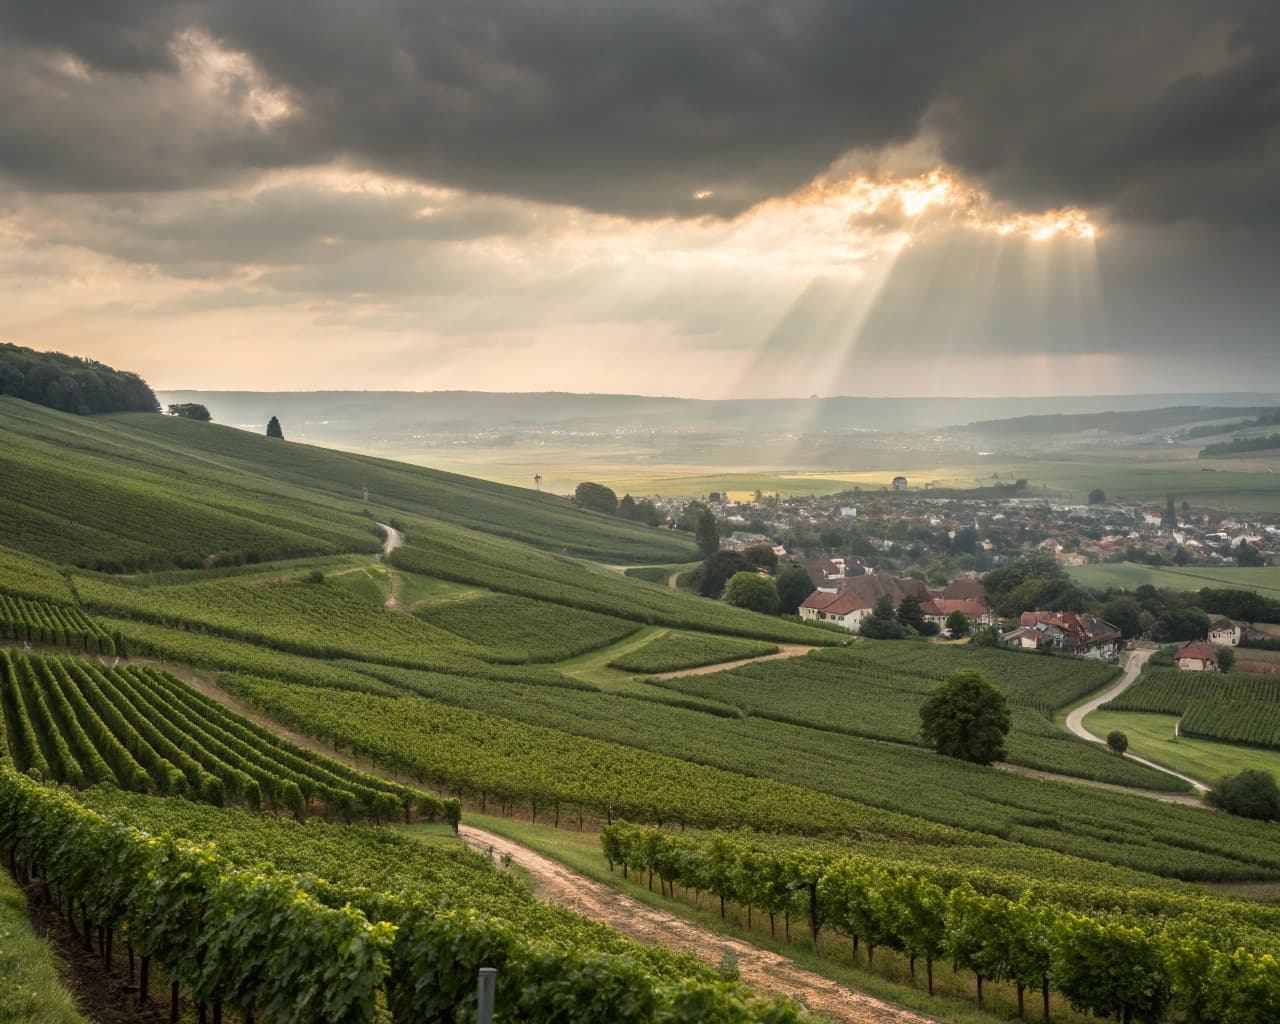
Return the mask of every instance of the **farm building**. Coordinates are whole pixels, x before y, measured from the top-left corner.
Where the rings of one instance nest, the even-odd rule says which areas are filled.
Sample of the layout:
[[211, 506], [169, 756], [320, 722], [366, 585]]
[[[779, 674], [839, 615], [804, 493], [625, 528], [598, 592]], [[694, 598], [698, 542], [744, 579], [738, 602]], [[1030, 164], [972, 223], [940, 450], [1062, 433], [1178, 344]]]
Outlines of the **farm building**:
[[1242, 626], [1228, 619], [1223, 618], [1212, 623], [1208, 633], [1208, 642], [1217, 646], [1238, 646], [1245, 629]]
[[1188, 643], [1176, 653], [1174, 660], [1177, 668], [1186, 671], [1218, 671], [1218, 655], [1216, 647], [1212, 644], [1204, 642]]
[[799, 613], [803, 620], [827, 622], [838, 626], [851, 632], [855, 632], [860, 628], [862, 621], [873, 611], [873, 606], [856, 595], [845, 593], [837, 593], [826, 590], [815, 590], [800, 606]]

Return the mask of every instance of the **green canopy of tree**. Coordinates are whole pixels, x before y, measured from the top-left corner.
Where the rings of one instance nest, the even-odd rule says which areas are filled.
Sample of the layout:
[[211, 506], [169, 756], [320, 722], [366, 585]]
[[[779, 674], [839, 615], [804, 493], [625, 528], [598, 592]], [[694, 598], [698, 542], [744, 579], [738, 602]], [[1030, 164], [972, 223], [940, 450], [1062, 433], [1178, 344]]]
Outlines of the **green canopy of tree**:
[[1238, 565], [1245, 567], [1260, 567], [1266, 565], [1266, 560], [1258, 548], [1246, 541], [1241, 543], [1236, 549], [1235, 555]]
[[716, 552], [707, 559], [693, 571], [690, 584], [695, 591], [702, 596], [718, 599], [723, 593], [730, 578], [737, 573], [749, 571], [751, 567], [740, 552], [726, 550]]
[[593, 482], [581, 482], [575, 490], [574, 499], [579, 506], [613, 516], [618, 510], [618, 500], [615, 492], [609, 487]]
[[1218, 659], [1218, 667], [1221, 672], [1229, 672], [1234, 668], [1236, 660], [1236, 654], [1233, 648], [1224, 646], [1219, 649], [1217, 653]]
[[1280, 820], [1280, 790], [1273, 775], [1268, 772], [1254, 769], [1246, 769], [1234, 775], [1222, 778], [1208, 793], [1206, 799], [1212, 804], [1231, 814], [1262, 820]]
[[159, 412], [160, 406], [153, 391], [137, 374], [117, 370], [95, 361], [53, 352], [41, 352], [3, 342], [0, 346], [0, 395], [15, 397], [60, 411], [81, 415], [121, 412]]
[[1164, 643], [1199, 640], [1204, 638], [1211, 624], [1208, 615], [1198, 608], [1190, 607], [1169, 608], [1157, 616], [1151, 630], [1152, 636], [1157, 642]]
[[201, 422], [210, 422], [212, 418], [210, 412], [203, 404], [195, 403], [179, 403], [167, 405], [167, 411], [169, 415], [193, 420]]
[[725, 594], [725, 601], [734, 606], [769, 615], [777, 615], [780, 607], [779, 596], [774, 582], [770, 577], [761, 576], [754, 572], [745, 571], [734, 574], [728, 582]]
[[284, 437], [281, 425], [277, 417], [273, 415], [268, 422], [266, 430], [266, 436], [279, 439]]
[[1088, 500], [1089, 505], [1095, 505], [1106, 504], [1106, 498], [1105, 491], [1099, 487], [1089, 491]]
[[1005, 757], [1004, 739], [1011, 727], [1011, 719], [1005, 697], [976, 669], [963, 669], [955, 673], [928, 696], [920, 710], [922, 737], [942, 755], [986, 765]]
[[952, 638], [957, 639], [968, 636], [971, 630], [971, 623], [967, 615], [958, 609], [949, 614], [945, 622], [946, 631]]
[[796, 563], [790, 563], [779, 571], [776, 577], [776, 584], [782, 614], [798, 614], [800, 605], [817, 589], [808, 573], [802, 566]]
[[902, 599], [897, 609], [896, 617], [903, 626], [918, 632], [922, 631], [925, 624], [925, 617], [919, 600], [916, 596], [909, 594]]
[[1106, 743], [1110, 750], [1117, 754], [1122, 755], [1125, 753], [1128, 747], [1128, 740], [1127, 736], [1123, 731], [1117, 730], [1113, 730], [1106, 736]]
[[907, 636], [906, 628], [898, 621], [891, 599], [888, 595], [882, 595], [877, 601], [872, 613], [863, 620], [859, 632], [862, 637], [870, 639], [902, 640]]
[[742, 553], [749, 564], [758, 568], [763, 568], [772, 573], [778, 566], [778, 557], [770, 544], [757, 544], [746, 548]]
[[719, 548], [719, 532], [715, 516], [710, 510], [704, 507], [699, 509], [695, 518], [695, 542], [704, 556], [712, 556]]

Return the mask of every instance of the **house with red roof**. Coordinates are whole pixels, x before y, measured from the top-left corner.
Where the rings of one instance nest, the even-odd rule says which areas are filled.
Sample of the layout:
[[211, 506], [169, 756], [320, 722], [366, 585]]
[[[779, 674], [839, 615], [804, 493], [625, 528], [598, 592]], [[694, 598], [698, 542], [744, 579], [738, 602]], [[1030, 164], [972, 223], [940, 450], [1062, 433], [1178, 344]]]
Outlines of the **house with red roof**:
[[1176, 665], [1179, 670], [1192, 671], [1218, 671], [1218, 651], [1216, 645], [1205, 642], [1194, 642], [1187, 644], [1176, 653], [1174, 659]]
[[1122, 644], [1122, 634], [1117, 626], [1088, 614], [1066, 611], [1030, 611], [1021, 613], [1020, 628], [1005, 636], [1006, 642], [1013, 642], [1022, 647], [1033, 646], [1027, 642], [1037, 634], [1035, 646], [1058, 649], [1085, 657], [1103, 660], [1113, 660], [1118, 657]]
[[831, 623], [851, 632], [857, 632], [863, 620], [873, 612], [874, 603], [868, 603], [855, 594], [834, 592], [820, 589], [810, 594], [800, 606], [799, 613], [803, 620]]

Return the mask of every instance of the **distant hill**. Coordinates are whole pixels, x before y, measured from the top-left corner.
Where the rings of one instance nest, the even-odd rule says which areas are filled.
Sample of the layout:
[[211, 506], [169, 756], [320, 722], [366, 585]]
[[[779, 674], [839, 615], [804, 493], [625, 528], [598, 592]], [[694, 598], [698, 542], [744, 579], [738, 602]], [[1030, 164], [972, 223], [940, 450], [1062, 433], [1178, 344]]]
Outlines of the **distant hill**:
[[435, 436], [554, 430], [573, 432], [680, 432], [737, 433], [745, 435], [861, 430], [888, 432], [917, 432], [999, 415], [1016, 417], [1047, 413], [1074, 415], [1146, 410], [1171, 406], [1225, 406], [1236, 419], [1260, 407], [1280, 405], [1280, 396], [1235, 394], [1092, 396], [1016, 398], [880, 398], [851, 396], [819, 398], [702, 400], [631, 395], [544, 393], [337, 391], [313, 392], [232, 392], [179, 390], [160, 392], [165, 403], [192, 402], [206, 405], [217, 422], [261, 430], [272, 414], [279, 417], [289, 437], [352, 447], [397, 446]]
[[1078, 434], [1087, 431], [1116, 435], [1137, 436], [1159, 431], [1182, 433], [1188, 425], [1227, 421], [1238, 423], [1241, 415], [1257, 415], [1269, 412], [1265, 406], [1217, 406], [1182, 405], [1170, 407], [1101, 412], [1055, 413], [994, 420], [976, 421], [954, 428], [960, 432], [995, 438], [1041, 438], [1056, 435]]
[[159, 412], [159, 404], [153, 391], [137, 374], [118, 370], [95, 361], [53, 352], [44, 352], [0, 342], [0, 396], [10, 396], [60, 411], [81, 415], [121, 412]]
[[697, 556], [690, 537], [583, 510], [557, 496], [394, 462], [273, 439], [260, 434], [178, 417], [133, 414], [83, 419], [0, 396], [0, 494], [0, 543], [61, 563], [118, 572], [221, 565], [379, 549], [374, 523], [418, 516], [533, 545], [545, 551], [625, 563], [684, 562]]

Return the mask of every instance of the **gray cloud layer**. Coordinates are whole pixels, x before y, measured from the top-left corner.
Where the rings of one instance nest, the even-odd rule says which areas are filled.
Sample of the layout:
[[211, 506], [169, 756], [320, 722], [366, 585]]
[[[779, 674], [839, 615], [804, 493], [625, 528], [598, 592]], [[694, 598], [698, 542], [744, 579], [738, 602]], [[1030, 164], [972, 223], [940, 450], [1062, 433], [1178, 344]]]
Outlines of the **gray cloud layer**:
[[[139, 0], [45, 4], [8, 0], [0, 8], [0, 171], [32, 187], [90, 191], [180, 188], [232, 180], [257, 170], [344, 159], [411, 178], [637, 216], [734, 211], [802, 184], [850, 149], [870, 154], [920, 139], [998, 196], [1029, 207], [1082, 204], [1121, 219], [1249, 224], [1280, 215], [1280, 8], [1267, 0], [1128, 0], [1124, 4], [1030, 0], [877, 2], [842, 0], [647, 2], [464, 0], [320, 0], [302, 5], [244, 0]], [[195, 91], [181, 75], [174, 39], [194, 28], [247, 55], [266, 83], [286, 93], [295, 107], [289, 117], [264, 126], [234, 115], [236, 81], [215, 95]], [[91, 74], [77, 79], [49, 62], [72, 55]], [[715, 191], [709, 203], [691, 199], [697, 188]]]

